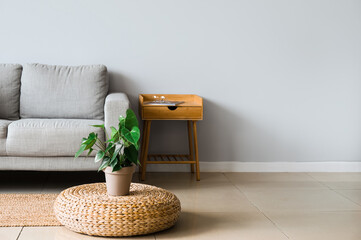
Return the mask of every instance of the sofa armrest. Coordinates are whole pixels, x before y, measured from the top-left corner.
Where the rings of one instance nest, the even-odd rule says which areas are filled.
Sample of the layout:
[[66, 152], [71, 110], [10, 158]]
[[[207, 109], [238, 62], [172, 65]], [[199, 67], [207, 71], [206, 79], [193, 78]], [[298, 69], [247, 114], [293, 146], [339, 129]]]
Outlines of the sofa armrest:
[[126, 116], [126, 112], [127, 110], [130, 106], [129, 100], [126, 94], [122, 93], [110, 93], [112, 94], [108, 94], [105, 100], [104, 111], [104, 124], [107, 132], [110, 133], [110, 127], [113, 126], [117, 128], [118, 127], [119, 117], [121, 115], [125, 117]]

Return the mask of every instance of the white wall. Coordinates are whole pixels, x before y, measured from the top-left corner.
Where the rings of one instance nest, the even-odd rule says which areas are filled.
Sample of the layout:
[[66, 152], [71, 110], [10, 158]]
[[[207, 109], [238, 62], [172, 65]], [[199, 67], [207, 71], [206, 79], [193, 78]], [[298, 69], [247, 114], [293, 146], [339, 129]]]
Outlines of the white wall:
[[[70, 65], [101, 63], [107, 65], [111, 74], [111, 91], [127, 91], [136, 109], [138, 93], [194, 93], [204, 97], [205, 109], [205, 120], [199, 123], [200, 157], [202, 161], [240, 161], [244, 162], [301, 161], [361, 161], [361, 0], [272, 0], [128, 0], [0, 0], [0, 62], [24, 63], [31, 62]], [[181, 152], [187, 149], [185, 123], [175, 122], [158, 122], [153, 125], [151, 150]]]

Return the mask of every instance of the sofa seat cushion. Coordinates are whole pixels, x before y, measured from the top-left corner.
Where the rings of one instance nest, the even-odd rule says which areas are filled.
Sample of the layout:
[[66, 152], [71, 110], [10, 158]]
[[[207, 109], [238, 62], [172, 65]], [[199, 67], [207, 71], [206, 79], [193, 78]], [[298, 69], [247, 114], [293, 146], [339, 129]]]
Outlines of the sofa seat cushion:
[[0, 119], [0, 139], [6, 139], [7, 135], [7, 131], [8, 125], [13, 121], [8, 120]]
[[104, 104], [108, 89], [108, 83], [107, 68], [103, 65], [73, 66], [56, 66], [40, 64], [24, 64], [21, 80], [20, 113], [20, 118], [53, 118], [58, 119], [62, 118], [73, 119], [93, 119], [104, 120]]
[[18, 64], [0, 64], [0, 119], [19, 119], [19, 113], [20, 91], [20, 81], [22, 70], [22, 66]]
[[5, 156], [6, 154], [6, 144], [7, 132], [8, 126], [11, 122], [12, 121], [0, 119], [0, 156]]
[[[92, 125], [99, 125], [105, 123], [101, 120], [66, 119], [22, 119], [12, 122], [8, 127], [8, 134], [6, 144], [6, 151], [8, 156], [37, 156], [41, 157], [48, 156], [74, 156], [80, 146], [83, 137], [87, 137], [90, 132], [96, 132], [101, 139], [104, 140], [104, 133], [102, 129], [89, 126]], [[94, 152], [91, 156], [95, 156]], [[84, 152], [82, 156], [86, 155]]]

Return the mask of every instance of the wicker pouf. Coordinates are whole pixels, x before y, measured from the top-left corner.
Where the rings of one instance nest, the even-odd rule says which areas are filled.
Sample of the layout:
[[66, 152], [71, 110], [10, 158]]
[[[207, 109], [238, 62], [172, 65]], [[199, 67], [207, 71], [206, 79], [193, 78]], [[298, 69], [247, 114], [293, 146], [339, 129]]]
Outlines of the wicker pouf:
[[175, 224], [180, 214], [181, 207], [178, 198], [172, 193], [163, 189], [148, 185], [131, 183], [130, 195], [119, 197], [111, 197], [107, 195], [105, 183], [96, 183], [77, 186], [69, 188], [60, 193], [55, 202], [54, 207], [55, 214], [58, 220], [67, 228], [73, 231], [90, 235], [101, 236], [128, 236], [148, 234], [167, 229]]

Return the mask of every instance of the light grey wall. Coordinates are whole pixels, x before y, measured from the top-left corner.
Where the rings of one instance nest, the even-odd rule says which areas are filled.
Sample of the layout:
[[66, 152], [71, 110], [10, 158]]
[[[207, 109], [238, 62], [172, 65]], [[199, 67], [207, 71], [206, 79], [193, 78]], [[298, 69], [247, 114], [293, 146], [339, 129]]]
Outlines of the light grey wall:
[[[111, 90], [127, 92], [137, 109], [137, 94], [142, 93], [194, 93], [204, 97], [205, 109], [205, 120], [199, 123], [200, 158], [204, 161], [361, 161], [361, 0], [243, 0], [66, 0], [0, 0], [0, 62], [26, 63], [31, 62], [71, 65], [101, 63], [107, 65], [111, 73]], [[187, 149], [185, 123], [175, 122], [157, 122], [153, 124], [151, 150], [181, 152]]]

